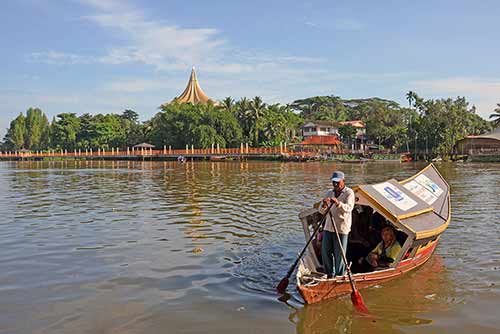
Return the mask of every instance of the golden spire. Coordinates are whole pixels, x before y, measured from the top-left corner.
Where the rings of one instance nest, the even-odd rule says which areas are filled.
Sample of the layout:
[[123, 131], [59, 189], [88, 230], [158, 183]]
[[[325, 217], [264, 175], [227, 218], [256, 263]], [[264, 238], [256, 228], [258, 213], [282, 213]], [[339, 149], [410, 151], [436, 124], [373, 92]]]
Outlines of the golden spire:
[[203, 91], [200, 86], [196, 75], [195, 68], [193, 65], [191, 74], [187, 86], [181, 95], [175, 98], [172, 102], [181, 103], [204, 104], [206, 104], [210, 102], [214, 103], [214, 101], [209, 98]]

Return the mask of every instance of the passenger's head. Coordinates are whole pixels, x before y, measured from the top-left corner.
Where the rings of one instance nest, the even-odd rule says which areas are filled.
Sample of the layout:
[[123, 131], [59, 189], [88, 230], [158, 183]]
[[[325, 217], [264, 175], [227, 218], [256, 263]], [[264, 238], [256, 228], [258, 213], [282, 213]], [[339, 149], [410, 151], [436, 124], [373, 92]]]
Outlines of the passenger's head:
[[335, 190], [339, 190], [343, 189], [345, 185], [345, 181], [344, 180], [345, 176], [343, 172], [339, 171], [334, 171], [331, 177], [332, 184]]
[[381, 236], [383, 240], [385, 245], [389, 245], [393, 244], [396, 240], [396, 236], [395, 229], [391, 226], [386, 226], [382, 229], [381, 234]]

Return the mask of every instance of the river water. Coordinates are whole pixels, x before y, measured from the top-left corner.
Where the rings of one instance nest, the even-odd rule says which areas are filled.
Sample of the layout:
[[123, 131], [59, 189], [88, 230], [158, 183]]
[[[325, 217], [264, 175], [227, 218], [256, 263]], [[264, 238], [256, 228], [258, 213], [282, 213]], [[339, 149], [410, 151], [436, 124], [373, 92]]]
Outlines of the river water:
[[424, 164], [374, 163], [364, 164], [249, 162], [82, 162], [0, 162], [0, 333], [361, 333], [500, 333], [498, 310], [500, 299], [500, 164], [439, 164], [438, 168], [452, 187], [452, 222], [444, 234], [433, 258], [419, 270], [387, 283], [360, 291], [372, 315], [368, 317], [354, 313], [348, 297], [305, 306], [291, 281], [286, 295], [280, 297], [274, 290], [305, 243], [297, 216], [299, 211], [317, 201], [330, 185], [329, 177], [334, 168], [346, 172], [348, 185], [379, 182], [389, 178], [401, 179], [413, 175]]

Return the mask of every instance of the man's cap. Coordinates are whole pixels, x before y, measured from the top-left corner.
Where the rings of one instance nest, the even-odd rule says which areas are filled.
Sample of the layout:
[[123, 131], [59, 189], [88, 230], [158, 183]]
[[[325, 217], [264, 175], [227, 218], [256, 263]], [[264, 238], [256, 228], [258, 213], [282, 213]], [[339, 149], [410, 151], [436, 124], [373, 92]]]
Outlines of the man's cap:
[[331, 181], [334, 182], [339, 182], [339, 181], [344, 179], [345, 176], [343, 172], [339, 171], [334, 171], [331, 177]]

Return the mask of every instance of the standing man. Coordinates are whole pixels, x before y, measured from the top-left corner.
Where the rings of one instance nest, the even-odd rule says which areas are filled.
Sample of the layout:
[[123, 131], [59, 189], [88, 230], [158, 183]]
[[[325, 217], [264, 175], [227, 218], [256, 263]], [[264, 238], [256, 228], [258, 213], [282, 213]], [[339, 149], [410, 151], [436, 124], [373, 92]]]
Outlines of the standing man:
[[[321, 214], [327, 214], [326, 223], [322, 243], [322, 259], [325, 270], [328, 277], [337, 276], [343, 276], [345, 269], [338, 241], [333, 224], [336, 226], [344, 250], [346, 252], [348, 236], [351, 228], [352, 218], [352, 212], [355, 200], [354, 190], [345, 186], [344, 173], [340, 171], [335, 171], [331, 177], [333, 188], [327, 192], [320, 210]], [[332, 203], [331, 211], [331, 215], [326, 212], [327, 207]]]

